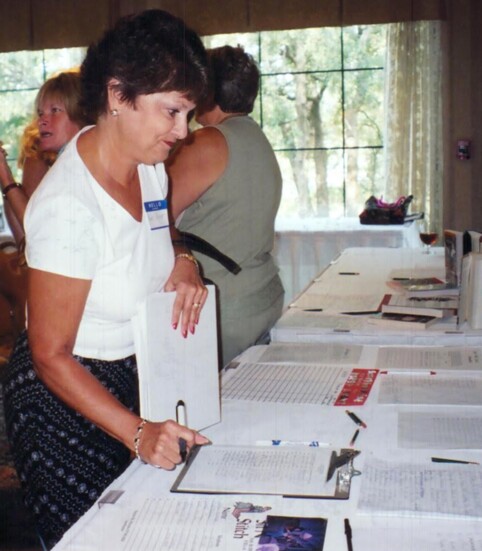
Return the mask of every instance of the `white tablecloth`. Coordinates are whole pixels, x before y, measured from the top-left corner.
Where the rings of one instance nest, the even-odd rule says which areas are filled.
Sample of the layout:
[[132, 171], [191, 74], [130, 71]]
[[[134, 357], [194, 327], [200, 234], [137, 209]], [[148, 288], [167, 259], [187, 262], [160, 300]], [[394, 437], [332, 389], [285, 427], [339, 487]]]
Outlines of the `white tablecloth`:
[[[448, 549], [481, 551], [482, 546], [467, 547], [465, 539], [463, 546], [424, 545], [420, 537], [446, 531], [460, 540], [471, 533], [481, 534], [482, 524], [477, 520], [421, 518], [414, 513], [410, 516], [361, 513], [358, 506], [363, 479], [364, 463], [372, 457], [381, 458], [395, 462], [402, 461], [421, 463], [430, 469], [430, 456], [454, 457], [480, 461], [482, 457], [481, 445], [470, 450], [436, 450], [399, 447], [397, 433], [398, 413], [405, 411], [426, 413], [437, 412], [442, 416], [446, 408], [434, 406], [411, 406], [379, 404], [377, 399], [381, 379], [379, 375], [365, 405], [356, 407], [355, 412], [368, 426], [361, 430], [356, 445], [363, 452], [355, 459], [355, 468], [362, 472], [361, 476], [353, 478], [350, 498], [346, 500], [287, 499], [276, 496], [202, 496], [211, 501], [223, 500], [228, 515], [235, 502], [240, 501], [273, 507], [268, 513], [277, 515], [321, 517], [329, 519], [324, 551], [344, 551], [346, 547], [343, 520], [349, 517], [353, 531], [353, 546], [356, 551], [437, 551]], [[295, 442], [316, 440], [335, 448], [346, 447], [357, 427], [345, 412], [345, 407], [231, 400], [223, 402], [223, 419], [221, 423], [202, 432], [216, 444], [255, 444], [262, 440], [280, 439]], [[116, 504], [95, 505], [70, 529], [54, 551], [82, 551], [113, 550], [140, 551], [162, 549], [154, 545], [147, 548], [122, 545], [121, 535], [129, 530], [129, 522], [136, 520], [136, 509], [133, 505], [140, 499], [168, 497], [170, 488], [179, 472], [179, 468], [172, 472], [162, 471], [135, 461], [109, 489], [121, 491], [122, 495]], [[358, 366], [375, 365], [378, 347], [364, 346]], [[154, 516], [152, 520], [143, 517], [138, 538], [144, 537], [155, 523], [162, 523], [164, 519]], [[233, 551], [228, 541], [232, 534], [224, 533], [224, 545], [214, 548], [223, 551]], [[464, 415], [468, 408], [461, 406], [452, 406], [451, 411]], [[400, 532], [406, 539], [404, 545], [394, 546]], [[461, 468], [481, 469], [473, 465], [453, 465], [453, 469]], [[480, 415], [480, 407], [471, 407], [472, 415]], [[169, 551], [186, 551], [177, 547], [169, 547]], [[189, 495], [177, 497], [182, 500], [190, 499]], [[474, 488], [474, 492], [481, 492], [482, 488]], [[251, 356], [244, 361], [255, 361]], [[420, 379], [425, 375], [417, 374]], [[195, 546], [188, 549], [199, 549]]]
[[[444, 259], [444, 248], [435, 247], [430, 255], [423, 254], [423, 249], [362, 247], [346, 249], [331, 263], [329, 267], [315, 278], [285, 311], [271, 331], [271, 337], [274, 342], [331, 342], [335, 341], [377, 344], [393, 344], [432, 345], [441, 344], [482, 346], [482, 331], [457, 327], [454, 320], [439, 322], [424, 330], [414, 329], [410, 330], [376, 326], [369, 323], [368, 316], [329, 316], [328, 309], [335, 314], [354, 310], [353, 302], [358, 302], [360, 310], [372, 311], [378, 307], [384, 295], [395, 292], [386, 284], [393, 277], [428, 277], [432, 276], [444, 279], [445, 274]], [[323, 312], [309, 311], [307, 310], [323, 308]]]
[[358, 218], [325, 219], [321, 218], [302, 229], [293, 229], [287, 224], [277, 226], [275, 241], [274, 254], [285, 289], [285, 305], [289, 303], [313, 278], [329, 265], [330, 261], [341, 253], [344, 249], [354, 247], [400, 247], [419, 248], [421, 244], [418, 234], [418, 222], [411, 222], [401, 225], [361, 225]]

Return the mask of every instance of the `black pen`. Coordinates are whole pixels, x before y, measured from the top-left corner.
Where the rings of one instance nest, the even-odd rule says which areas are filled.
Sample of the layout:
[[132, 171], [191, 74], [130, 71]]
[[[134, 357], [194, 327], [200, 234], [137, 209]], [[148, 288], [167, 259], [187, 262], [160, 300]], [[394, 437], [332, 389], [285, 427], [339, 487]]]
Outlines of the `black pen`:
[[321, 312], [324, 310], [321, 308], [314, 308], [312, 309], [303, 309], [303, 311], [308, 312]]
[[352, 540], [352, 532], [351, 527], [349, 521], [349, 519], [345, 518], [344, 521], [345, 533], [347, 545], [347, 550], [349, 551], [353, 551]]
[[[178, 400], [176, 407], [176, 419], [178, 424], [185, 426], [186, 424], [186, 417], [185, 404], [182, 400]], [[179, 446], [182, 462], [186, 462], [187, 452], [187, 444], [184, 438], [179, 438]]]
[[350, 447], [354, 446], [355, 443], [360, 431], [361, 430], [357, 429], [354, 434], [350, 442]]
[[358, 425], [364, 427], [362, 428], [367, 428], [367, 427], [366, 423], [361, 420], [355, 413], [348, 411], [350, 410], [345, 410], [347, 415]]
[[339, 272], [338, 275], [361, 275], [357, 272]]
[[376, 314], [380, 311], [378, 310], [373, 310], [369, 311], [361, 311], [345, 312], [341, 312], [341, 314], [357, 316], [355, 315], [367, 315]]
[[471, 461], [454, 459], [441, 458], [437, 457], [433, 457], [431, 458], [432, 462], [441, 463], [465, 464], [469, 464], [480, 465], [480, 463], [475, 461]]

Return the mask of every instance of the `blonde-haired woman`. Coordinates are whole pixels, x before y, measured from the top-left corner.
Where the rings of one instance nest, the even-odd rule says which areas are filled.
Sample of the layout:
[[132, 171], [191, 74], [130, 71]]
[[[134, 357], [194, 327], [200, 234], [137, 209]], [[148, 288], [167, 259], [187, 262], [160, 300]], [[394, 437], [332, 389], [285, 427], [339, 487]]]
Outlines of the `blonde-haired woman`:
[[80, 107], [80, 74], [78, 68], [58, 73], [46, 81], [39, 90], [35, 100], [35, 118], [25, 129], [21, 139], [21, 146], [19, 158], [19, 165], [23, 170], [21, 186], [16, 185], [12, 174], [6, 162], [6, 152], [2, 149], [3, 155], [0, 155], [0, 183], [4, 197], [5, 210], [8, 222], [18, 246], [24, 238], [23, 223], [23, 218], [27, 202], [48, 170], [55, 160], [58, 154], [78, 131], [90, 122], [89, 118]]

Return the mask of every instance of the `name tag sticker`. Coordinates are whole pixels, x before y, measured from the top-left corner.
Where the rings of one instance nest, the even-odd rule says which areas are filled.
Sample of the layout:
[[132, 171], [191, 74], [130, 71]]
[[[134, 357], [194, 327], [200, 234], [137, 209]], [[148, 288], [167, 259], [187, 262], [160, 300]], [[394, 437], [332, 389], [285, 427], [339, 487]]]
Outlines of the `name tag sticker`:
[[151, 230], [155, 230], [167, 227], [169, 226], [169, 222], [167, 206], [167, 200], [163, 199], [162, 200], [148, 201], [144, 203], [144, 208], [148, 218], [149, 223]]

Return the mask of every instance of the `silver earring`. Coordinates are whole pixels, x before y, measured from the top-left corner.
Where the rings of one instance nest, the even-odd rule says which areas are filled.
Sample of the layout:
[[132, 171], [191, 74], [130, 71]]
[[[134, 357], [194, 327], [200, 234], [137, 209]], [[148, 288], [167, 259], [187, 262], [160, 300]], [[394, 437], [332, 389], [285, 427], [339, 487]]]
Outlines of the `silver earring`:
[[119, 111], [116, 109], [112, 109], [110, 112], [110, 113], [113, 117], [117, 117], [119, 115]]

